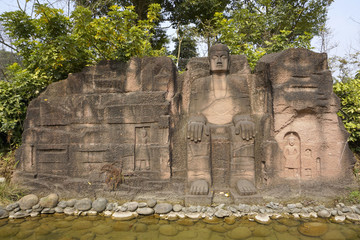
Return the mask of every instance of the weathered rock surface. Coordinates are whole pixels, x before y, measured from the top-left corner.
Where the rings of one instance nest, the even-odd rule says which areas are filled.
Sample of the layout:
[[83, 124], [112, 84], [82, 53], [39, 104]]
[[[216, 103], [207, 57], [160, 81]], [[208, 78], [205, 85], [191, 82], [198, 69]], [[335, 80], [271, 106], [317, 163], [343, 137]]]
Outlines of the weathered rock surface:
[[318, 237], [323, 235], [328, 231], [328, 227], [325, 223], [317, 222], [306, 222], [298, 226], [298, 231], [302, 234], [306, 236], [314, 237]]
[[104, 211], [107, 205], [107, 199], [103, 198], [99, 198], [97, 199], [92, 202], [92, 206], [93, 210], [97, 211], [95, 212], [100, 212]]
[[161, 214], [165, 214], [170, 212], [171, 210], [172, 212], [172, 208], [173, 208], [171, 204], [167, 203], [159, 203], [154, 207], [155, 213]]
[[19, 200], [19, 206], [21, 210], [25, 210], [30, 209], [39, 202], [39, 198], [34, 194], [30, 194], [23, 197]]
[[79, 210], [82, 211], [86, 211], [91, 209], [92, 205], [92, 201], [88, 198], [84, 198], [84, 199], [79, 200], [75, 202], [74, 208]]
[[124, 221], [133, 219], [137, 217], [137, 214], [136, 214], [132, 212], [116, 212], [112, 214], [112, 218], [116, 220], [122, 220]]
[[154, 213], [154, 209], [146, 207], [142, 208], [139, 208], [135, 211], [140, 215], [150, 215]]
[[59, 198], [58, 194], [54, 193], [52, 193], [47, 196], [40, 199], [39, 203], [41, 207], [48, 208], [53, 208], [57, 206]]

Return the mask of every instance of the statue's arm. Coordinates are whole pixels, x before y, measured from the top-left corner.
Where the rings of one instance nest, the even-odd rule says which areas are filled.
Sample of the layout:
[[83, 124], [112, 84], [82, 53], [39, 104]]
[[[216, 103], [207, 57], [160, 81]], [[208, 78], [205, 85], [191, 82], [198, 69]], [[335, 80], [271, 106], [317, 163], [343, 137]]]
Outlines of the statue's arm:
[[233, 117], [233, 123], [235, 127], [235, 134], [237, 135], [241, 134], [241, 137], [245, 140], [249, 140], [255, 137], [255, 125], [250, 115], [248, 114], [238, 114]]
[[200, 115], [191, 115], [189, 118], [187, 132], [187, 138], [195, 142], [201, 141], [203, 131], [205, 131], [205, 134], [209, 136], [209, 132], [207, 127], [206, 126], [206, 118], [202, 115], [198, 114]]

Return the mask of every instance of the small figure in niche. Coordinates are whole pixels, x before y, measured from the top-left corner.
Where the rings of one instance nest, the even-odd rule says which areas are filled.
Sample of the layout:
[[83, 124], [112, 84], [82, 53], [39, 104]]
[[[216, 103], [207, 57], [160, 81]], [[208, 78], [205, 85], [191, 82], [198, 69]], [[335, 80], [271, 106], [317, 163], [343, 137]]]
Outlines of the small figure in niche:
[[288, 144], [284, 147], [285, 167], [285, 171], [287, 175], [287, 177], [299, 177], [300, 161], [300, 150], [298, 145], [296, 141], [296, 137], [292, 132], [288, 137]]
[[137, 135], [136, 141], [135, 162], [135, 170], [139, 171], [146, 170], [150, 170], [150, 156], [147, 142], [148, 140], [148, 136], [147, 131], [145, 127], [144, 127], [140, 129], [139, 128], [140, 133], [141, 134]]

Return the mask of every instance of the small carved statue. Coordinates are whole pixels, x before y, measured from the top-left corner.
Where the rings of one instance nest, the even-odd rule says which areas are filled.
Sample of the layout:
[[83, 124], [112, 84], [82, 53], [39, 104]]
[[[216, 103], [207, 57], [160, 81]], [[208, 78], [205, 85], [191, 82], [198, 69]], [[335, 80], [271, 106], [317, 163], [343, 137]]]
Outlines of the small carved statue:
[[136, 140], [137, 140], [136, 145], [135, 158], [136, 163], [135, 164], [135, 170], [139, 171], [146, 170], [150, 170], [150, 156], [147, 142], [148, 140], [147, 130], [144, 127], [139, 129], [140, 133]]
[[288, 144], [284, 147], [285, 167], [285, 171], [287, 175], [287, 177], [299, 177], [300, 173], [299, 171], [300, 169], [300, 150], [298, 145], [296, 142], [296, 137], [292, 132], [288, 137]]
[[[254, 186], [255, 173], [254, 168], [254, 147], [255, 125], [250, 115], [250, 107], [249, 92], [246, 78], [235, 74], [229, 74], [230, 61], [229, 50], [224, 44], [216, 44], [210, 48], [209, 54], [210, 68], [210, 76], [194, 80], [191, 88], [190, 105], [190, 113], [187, 130], [188, 146], [188, 181], [190, 185], [189, 195], [206, 195], [209, 191], [209, 185], [219, 184], [214, 181], [223, 181], [222, 186], [227, 186], [231, 188], [236, 188], [240, 195], [248, 195], [255, 194], [256, 190]], [[215, 169], [218, 160], [224, 162]], [[222, 144], [221, 147], [216, 148], [216, 144]]]

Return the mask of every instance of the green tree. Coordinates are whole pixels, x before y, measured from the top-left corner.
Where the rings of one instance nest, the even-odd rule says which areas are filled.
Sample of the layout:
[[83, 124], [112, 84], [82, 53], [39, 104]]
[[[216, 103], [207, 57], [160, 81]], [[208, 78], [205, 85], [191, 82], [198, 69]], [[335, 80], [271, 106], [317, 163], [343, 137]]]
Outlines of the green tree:
[[112, 6], [105, 16], [93, 19], [91, 10], [83, 7], [77, 7], [70, 17], [63, 14], [62, 10], [50, 8], [46, 5], [35, 4], [35, 17], [28, 16], [24, 11], [7, 12], [1, 15], [0, 20], [6, 32], [12, 40], [12, 46], [22, 59], [22, 66], [14, 64], [6, 69], [6, 81], [0, 81], [0, 120], [1, 146], [17, 145], [21, 140], [22, 126], [28, 103], [51, 83], [66, 78], [69, 73], [80, 71], [83, 67], [105, 59], [128, 61], [131, 57], [156, 56], [165, 54], [165, 49], [155, 50], [151, 47], [152, 31], [159, 16], [160, 8], [158, 4], [150, 5], [146, 20], [139, 20], [132, 6], [125, 8], [117, 6]]
[[194, 37], [193, 36], [195, 31], [196, 31], [193, 27], [186, 26], [182, 28], [179, 26], [177, 30], [177, 38], [174, 38], [173, 40], [175, 44], [175, 48], [174, 49], [171, 53], [172, 55], [176, 56], [176, 64], [179, 70], [181, 70], [185, 69], [185, 67], [189, 59], [197, 56], [196, 45], [196, 41]]
[[265, 54], [280, 51], [292, 47], [301, 47], [310, 48], [310, 41], [314, 35], [318, 35], [323, 26], [326, 21], [327, 9], [333, 0], [246, 0], [235, 4], [234, 9], [228, 17], [220, 13], [216, 13], [214, 18], [215, 22], [213, 29], [214, 29], [217, 40], [228, 45], [233, 54], [244, 54], [248, 56], [250, 64], [253, 68], [257, 60]]
[[355, 152], [360, 153], [360, 72], [359, 70], [355, 78], [350, 78], [343, 82], [339, 82], [335, 83], [333, 87], [334, 91], [340, 99], [341, 103], [341, 109], [338, 113], [343, 122], [345, 127], [350, 134], [349, 141], [349, 145]]
[[[111, 10], [111, 6], [116, 5], [124, 7], [129, 7], [134, 6], [134, 11], [137, 15], [137, 20], [143, 20], [147, 19], [149, 8], [151, 4], [159, 4], [162, 8], [167, 0], [73, 0], [76, 6], [81, 6], [90, 9], [94, 18], [99, 17], [105, 16]], [[150, 41], [153, 48], [159, 50], [163, 48], [169, 41], [165, 31], [160, 25], [164, 20], [163, 16], [160, 14], [158, 19], [155, 23], [157, 24], [151, 30], [152, 37]]]
[[212, 42], [213, 37], [212, 32], [214, 31], [209, 31], [209, 26], [213, 26], [214, 22], [213, 18], [216, 12], [224, 12], [226, 8], [231, 2], [230, 0], [170, 0], [165, 2], [165, 10], [167, 14], [167, 19], [172, 23], [173, 27], [180, 31], [182, 27], [191, 24], [195, 26], [197, 36], [204, 38], [209, 49]]
[[17, 55], [12, 52], [11, 52], [4, 50], [0, 50], [0, 81], [3, 80], [5, 80], [5, 72], [7, 67], [12, 64], [16, 62], [20, 63], [20, 59], [17, 56]]

